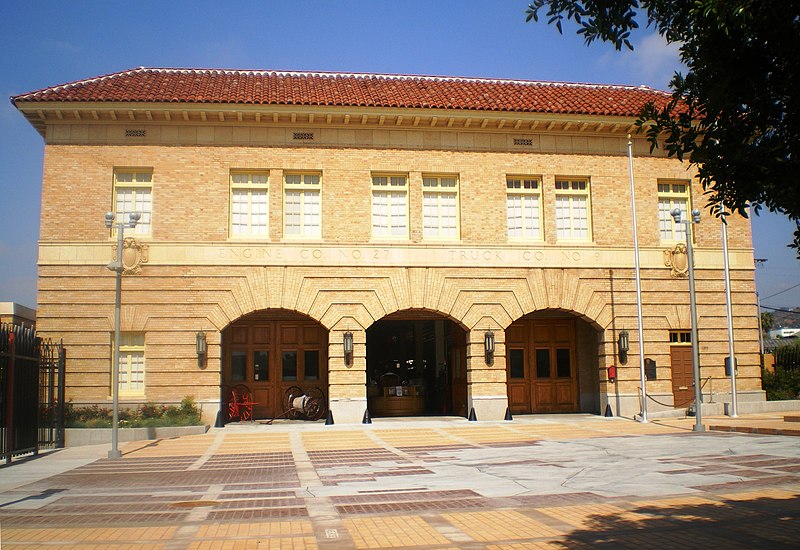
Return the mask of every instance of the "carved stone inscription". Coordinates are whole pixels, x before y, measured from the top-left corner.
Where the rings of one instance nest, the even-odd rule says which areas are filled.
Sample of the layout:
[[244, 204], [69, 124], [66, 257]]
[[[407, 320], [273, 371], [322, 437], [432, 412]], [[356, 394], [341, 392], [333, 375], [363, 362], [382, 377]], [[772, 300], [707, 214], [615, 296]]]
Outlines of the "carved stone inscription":
[[587, 250], [471, 248], [359, 247], [301, 247], [231, 246], [216, 248], [213, 260], [233, 263], [279, 265], [277, 264], [354, 265], [499, 267], [527, 267], [539, 265], [558, 266], [599, 266], [603, 257], [600, 251]]

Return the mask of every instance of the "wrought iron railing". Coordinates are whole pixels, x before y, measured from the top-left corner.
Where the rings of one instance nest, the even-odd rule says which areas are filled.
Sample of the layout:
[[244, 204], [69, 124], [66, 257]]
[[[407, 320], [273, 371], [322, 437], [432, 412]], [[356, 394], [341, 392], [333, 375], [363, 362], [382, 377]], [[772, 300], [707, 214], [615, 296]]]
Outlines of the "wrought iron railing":
[[10, 464], [13, 457], [28, 454], [37, 454], [42, 449], [64, 446], [64, 379], [66, 354], [62, 343], [37, 337], [32, 328], [0, 323], [0, 458]]

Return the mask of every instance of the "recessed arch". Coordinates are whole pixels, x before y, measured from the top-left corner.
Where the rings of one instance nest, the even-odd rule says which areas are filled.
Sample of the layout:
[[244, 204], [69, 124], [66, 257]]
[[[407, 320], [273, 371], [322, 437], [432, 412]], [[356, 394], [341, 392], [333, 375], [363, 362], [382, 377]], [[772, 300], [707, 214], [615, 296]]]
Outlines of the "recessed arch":
[[597, 322], [579, 313], [561, 308], [548, 308], [527, 314], [511, 323], [505, 330], [506, 372], [509, 407], [514, 414], [557, 412], [600, 412], [599, 363], [599, 346], [604, 330]]
[[288, 407], [285, 397], [290, 388], [299, 387], [307, 394], [314, 392], [327, 396], [328, 390], [328, 329], [317, 320], [298, 312], [281, 308], [269, 308], [248, 313], [229, 323], [221, 332], [221, 372], [220, 376], [222, 421], [225, 422], [226, 404], [234, 387], [245, 387], [251, 396], [252, 406], [253, 419], [268, 419], [282, 416]]
[[366, 329], [366, 365], [368, 407], [372, 416], [467, 415], [467, 337], [469, 330], [456, 318], [431, 309], [413, 308], [389, 313]]

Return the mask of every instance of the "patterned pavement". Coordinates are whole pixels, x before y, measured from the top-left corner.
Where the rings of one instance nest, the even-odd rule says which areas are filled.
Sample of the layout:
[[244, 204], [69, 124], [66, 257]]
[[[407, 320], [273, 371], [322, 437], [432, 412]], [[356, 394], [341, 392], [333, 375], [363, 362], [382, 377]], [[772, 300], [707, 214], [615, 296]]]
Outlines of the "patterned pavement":
[[[125, 444], [121, 461], [104, 458], [0, 493], [0, 548], [167, 549], [461, 548], [466, 549], [581, 548], [607, 547], [694, 548], [716, 545], [726, 548], [796, 548], [800, 533], [800, 445], [795, 437], [712, 432], [692, 433], [690, 421], [638, 423], [622, 419], [555, 417], [549, 420], [516, 419], [507, 423], [417, 422], [364, 426], [281, 425], [228, 427], [197, 436]], [[0, 469], [0, 477], [14, 475], [14, 466]], [[37, 460], [56, 460], [58, 454]]]

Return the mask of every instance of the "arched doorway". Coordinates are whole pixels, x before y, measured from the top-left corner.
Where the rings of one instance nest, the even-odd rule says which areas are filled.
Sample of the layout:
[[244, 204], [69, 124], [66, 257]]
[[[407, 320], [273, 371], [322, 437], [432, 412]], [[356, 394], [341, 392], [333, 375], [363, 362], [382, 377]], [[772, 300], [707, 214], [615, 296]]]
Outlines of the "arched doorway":
[[466, 347], [466, 332], [461, 326], [439, 314], [421, 310], [409, 310], [392, 314], [375, 323], [366, 330], [367, 378], [368, 408], [372, 416], [467, 415]]
[[506, 330], [506, 354], [509, 409], [515, 414], [540, 413], [599, 412], [599, 379], [597, 346], [599, 329], [588, 322], [566, 311], [556, 310], [546, 310], [530, 314], [512, 323]]
[[235, 321], [222, 331], [222, 404], [227, 400], [226, 389], [245, 384], [253, 397], [253, 419], [266, 419], [280, 416], [285, 410], [284, 396], [287, 389], [296, 386], [308, 391], [315, 387], [327, 394], [327, 367], [328, 331], [319, 323], [305, 316], [286, 310], [264, 310], [247, 315]]

